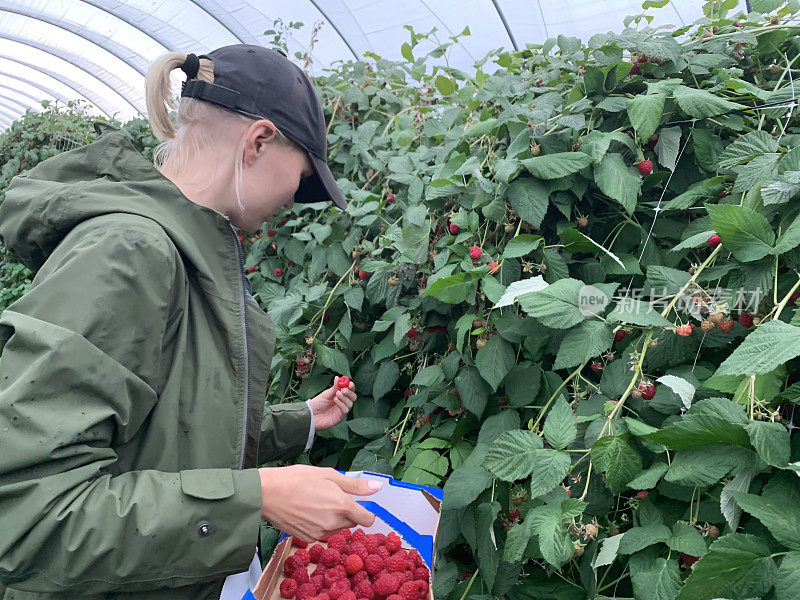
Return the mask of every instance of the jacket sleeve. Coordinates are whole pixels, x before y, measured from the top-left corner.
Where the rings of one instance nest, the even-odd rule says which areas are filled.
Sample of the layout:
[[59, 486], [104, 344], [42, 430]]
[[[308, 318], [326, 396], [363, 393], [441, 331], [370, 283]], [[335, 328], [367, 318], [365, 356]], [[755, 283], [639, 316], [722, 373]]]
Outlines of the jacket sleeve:
[[294, 402], [283, 404], [266, 406], [261, 429], [258, 458], [260, 465], [281, 458], [290, 458], [310, 448], [313, 442], [314, 432], [313, 415], [309, 403]]
[[66, 593], [69, 597], [114, 591], [141, 591], [199, 583], [246, 570], [255, 553], [261, 513], [261, 487], [257, 470], [204, 469], [175, 472], [140, 470], [121, 472], [114, 447], [133, 441], [157, 399], [157, 377], [179, 258], [164, 232], [126, 218], [119, 222], [99, 217], [82, 223], [68, 234], [38, 273], [28, 293], [4, 311], [0, 319], [0, 534], [0, 581], [15, 589], [36, 592]]

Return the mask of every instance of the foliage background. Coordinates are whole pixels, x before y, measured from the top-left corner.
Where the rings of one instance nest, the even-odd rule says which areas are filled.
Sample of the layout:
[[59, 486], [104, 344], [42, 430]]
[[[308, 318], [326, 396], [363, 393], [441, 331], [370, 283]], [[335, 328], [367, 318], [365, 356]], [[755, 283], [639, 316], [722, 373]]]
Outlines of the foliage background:
[[[518, 53], [496, 52], [482, 59], [474, 75], [446, 67], [447, 51], [459, 36], [440, 44], [434, 33], [410, 32], [399, 63], [372, 56], [315, 77], [329, 123], [329, 159], [351, 205], [344, 211], [321, 205], [299, 205], [244, 240], [255, 296], [277, 325], [278, 341], [267, 402], [306, 400], [328, 385], [331, 373], [350, 374], [360, 395], [351, 419], [325, 432], [301, 461], [344, 469], [367, 469], [446, 489], [435, 578], [436, 598], [510, 598], [800, 598], [800, 447], [794, 408], [800, 400], [800, 314], [795, 306], [800, 282], [800, 157], [797, 115], [797, 2], [753, 0], [750, 15], [728, 15], [735, 1], [706, 2], [704, 19], [676, 31], [650, 28], [646, 14], [629, 17], [621, 34], [597, 34], [587, 44], [563, 35]], [[95, 139], [90, 119], [77, 104], [27, 114], [0, 137], [3, 188], [14, 175], [55, 154]], [[2, 308], [24, 294], [33, 275], [3, 252], [0, 273]], [[156, 143], [145, 121], [122, 123], [148, 160]], [[580, 309], [585, 284], [614, 299], [597, 314]], [[723, 289], [747, 290], [745, 298], [719, 298]], [[756, 316], [757, 326], [746, 327], [738, 321], [742, 312]], [[654, 383], [654, 397], [641, 397], [641, 381]], [[702, 323], [685, 336], [676, 334], [676, 326]], [[643, 175], [636, 165], [652, 160], [653, 172]], [[706, 242], [716, 232], [723, 243], [712, 249]], [[758, 289], [764, 291], [755, 307], [746, 304]], [[472, 245], [482, 249], [479, 260], [468, 256]], [[638, 303], [623, 302], [638, 289]], [[667, 3], [649, 0], [644, 10]]]

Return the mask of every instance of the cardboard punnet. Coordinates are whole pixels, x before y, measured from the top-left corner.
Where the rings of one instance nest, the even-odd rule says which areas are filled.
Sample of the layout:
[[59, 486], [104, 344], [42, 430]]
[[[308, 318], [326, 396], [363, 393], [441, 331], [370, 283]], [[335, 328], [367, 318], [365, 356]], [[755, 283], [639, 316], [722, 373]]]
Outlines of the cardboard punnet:
[[[375, 515], [376, 519], [370, 528], [358, 527], [369, 533], [388, 533], [393, 531], [401, 537], [405, 550], [415, 549], [420, 553], [430, 572], [428, 600], [433, 600], [432, 582], [436, 540], [444, 492], [438, 488], [407, 483], [398, 481], [387, 475], [363, 471], [352, 471], [344, 473], [352, 477], [384, 481], [384, 486], [378, 491], [368, 496], [350, 495], [353, 499]], [[282, 532], [272, 557], [264, 569], [255, 589], [249, 590], [242, 600], [283, 600], [279, 591], [280, 582], [284, 579], [283, 563], [294, 551], [291, 537]], [[316, 565], [312, 564], [308, 567], [310, 573]]]

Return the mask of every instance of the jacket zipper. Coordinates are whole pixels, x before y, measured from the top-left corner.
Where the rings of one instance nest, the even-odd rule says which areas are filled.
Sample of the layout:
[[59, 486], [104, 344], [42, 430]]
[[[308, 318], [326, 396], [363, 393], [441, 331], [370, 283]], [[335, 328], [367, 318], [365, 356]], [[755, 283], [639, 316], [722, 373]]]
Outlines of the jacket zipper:
[[247, 337], [247, 320], [246, 289], [244, 280], [245, 276], [243, 268], [243, 252], [236, 232], [229, 220], [226, 218], [234, 236], [239, 258], [240, 283], [241, 291], [241, 302], [242, 322], [244, 330], [245, 349], [244, 347], [245, 357], [244, 377], [245, 379], [245, 391], [243, 413], [242, 440], [240, 464], [240, 468], [244, 469], [246, 457], [247, 432], [249, 420], [250, 406], [250, 384], [249, 351]]

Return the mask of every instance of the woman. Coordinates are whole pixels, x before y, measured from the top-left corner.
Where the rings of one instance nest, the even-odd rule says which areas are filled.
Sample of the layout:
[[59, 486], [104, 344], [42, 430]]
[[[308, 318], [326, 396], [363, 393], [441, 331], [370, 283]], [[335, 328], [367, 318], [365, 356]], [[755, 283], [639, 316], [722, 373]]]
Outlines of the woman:
[[[234, 44], [202, 56], [168, 53], [153, 65], [145, 78], [148, 109], [154, 133], [165, 142], [156, 150], [155, 166], [142, 158], [124, 132], [108, 127], [94, 143], [51, 158], [12, 180], [0, 210], [0, 234], [8, 248], [36, 273], [31, 290], [1, 314], [0, 326], [0, 581], [8, 586], [4, 599], [209, 599], [241, 597], [242, 573], [258, 571], [257, 543], [261, 518], [308, 542], [344, 527], [372, 524], [375, 518], [347, 494], [373, 494], [367, 481], [347, 477], [334, 470], [301, 465], [258, 469], [256, 465], [308, 449], [315, 431], [341, 422], [355, 400], [354, 385], [340, 392], [335, 384], [310, 401], [264, 408], [263, 397], [275, 345], [274, 325], [251, 297], [235, 227], [254, 232], [284, 206], [326, 200], [347, 206], [325, 162], [325, 122], [317, 97], [304, 73], [279, 53], [256, 46]], [[187, 73], [175, 131], [169, 121], [170, 75], [177, 66]]]

